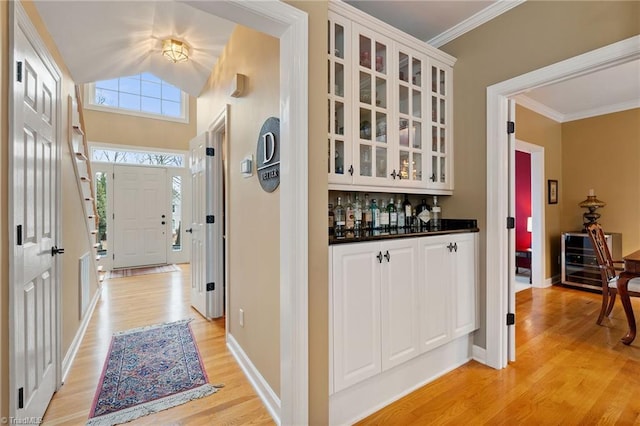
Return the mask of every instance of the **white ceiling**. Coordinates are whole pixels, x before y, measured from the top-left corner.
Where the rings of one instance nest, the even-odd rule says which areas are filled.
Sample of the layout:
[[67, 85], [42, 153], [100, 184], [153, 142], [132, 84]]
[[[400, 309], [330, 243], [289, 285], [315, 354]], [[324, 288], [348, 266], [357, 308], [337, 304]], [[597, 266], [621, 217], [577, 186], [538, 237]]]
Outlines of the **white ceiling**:
[[535, 89], [529, 92], [516, 97], [516, 101], [522, 105], [559, 122], [571, 121], [634, 108], [640, 108], [640, 60], [633, 61], [585, 75], [569, 80]]
[[[168, 1], [53, 1], [41, 0], [35, 2], [36, 6], [64, 59], [74, 80], [78, 83], [83, 83], [149, 72], [194, 96], [198, 96], [219, 56], [222, 52], [235, 25], [231, 22], [203, 12], [180, 2]], [[162, 40], [170, 37], [184, 41], [192, 48], [188, 62], [173, 64], [160, 54]]]
[[[150, 72], [194, 96], [199, 95], [236, 24], [177, 1], [82, 1], [36, 0], [35, 4], [76, 82], [83, 83], [146, 72]], [[440, 46], [522, 3], [524, 0], [409, 1], [403, 0], [346, 0], [346, 2], [383, 21], [435, 46]], [[638, 63], [615, 70], [606, 70], [599, 76], [593, 75], [534, 90], [518, 97], [518, 102], [561, 121], [589, 111], [601, 111], [614, 106], [628, 105], [640, 99]], [[190, 60], [184, 63], [173, 64], [160, 55], [161, 41], [169, 36], [187, 42], [191, 47]]]

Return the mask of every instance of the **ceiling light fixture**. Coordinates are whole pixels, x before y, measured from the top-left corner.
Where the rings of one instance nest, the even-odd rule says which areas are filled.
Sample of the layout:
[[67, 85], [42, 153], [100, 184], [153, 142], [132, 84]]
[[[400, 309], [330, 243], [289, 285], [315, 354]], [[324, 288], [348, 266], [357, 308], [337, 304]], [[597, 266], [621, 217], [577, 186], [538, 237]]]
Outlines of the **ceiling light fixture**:
[[163, 41], [162, 54], [170, 61], [174, 63], [187, 61], [189, 56], [189, 47], [186, 43], [173, 39], [165, 39]]

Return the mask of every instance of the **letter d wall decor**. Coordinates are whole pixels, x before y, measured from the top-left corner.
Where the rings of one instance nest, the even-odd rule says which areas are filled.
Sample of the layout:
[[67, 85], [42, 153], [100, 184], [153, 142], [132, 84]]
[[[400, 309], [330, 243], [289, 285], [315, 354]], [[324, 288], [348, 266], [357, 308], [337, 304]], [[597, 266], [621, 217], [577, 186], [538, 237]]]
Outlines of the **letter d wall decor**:
[[259, 182], [263, 190], [267, 192], [272, 192], [279, 186], [280, 178], [280, 147], [279, 118], [273, 117], [269, 117], [264, 123], [261, 128], [257, 143], [256, 160], [256, 168]]

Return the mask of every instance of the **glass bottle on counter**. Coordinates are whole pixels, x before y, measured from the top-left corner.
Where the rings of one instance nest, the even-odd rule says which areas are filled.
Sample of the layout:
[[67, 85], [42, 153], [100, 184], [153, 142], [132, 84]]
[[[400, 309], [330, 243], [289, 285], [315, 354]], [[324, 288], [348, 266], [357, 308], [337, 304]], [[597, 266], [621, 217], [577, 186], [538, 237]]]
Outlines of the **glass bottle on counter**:
[[404, 228], [406, 225], [406, 215], [401, 201], [399, 197], [396, 204], [397, 218], [397, 227], [400, 228]]
[[328, 229], [329, 235], [333, 235], [334, 229], [334, 213], [333, 204], [329, 202], [328, 207]]
[[390, 219], [389, 212], [387, 208], [388, 207], [384, 205], [384, 200], [383, 202], [382, 200], [381, 205], [379, 208], [380, 212], [379, 216], [380, 218], [379, 226], [378, 227], [383, 231], [388, 231], [389, 229]]
[[354, 213], [353, 206], [351, 202], [351, 195], [347, 195], [347, 203], [345, 207], [345, 215], [346, 213], [345, 222], [345, 227], [347, 231], [353, 230], [355, 225], [355, 218]]
[[376, 200], [377, 199], [372, 199], [370, 209], [371, 209], [372, 221], [371, 229], [376, 229], [380, 227], [380, 210], [377, 205]]
[[423, 198], [419, 204], [416, 209], [416, 215], [418, 219], [420, 230], [426, 227], [428, 223], [429, 217], [429, 207], [427, 203], [426, 204], [426, 199]]
[[405, 198], [403, 204], [404, 213], [405, 217], [405, 226], [409, 227], [412, 225], [413, 209], [411, 203], [408, 198], [408, 194], [405, 194]]
[[344, 235], [346, 223], [346, 213], [344, 208], [341, 202], [341, 197], [337, 197], [337, 204], [334, 210], [334, 219], [335, 227], [334, 225], [335, 235], [339, 237]]
[[359, 196], [357, 193], [355, 196], [354, 209], [353, 207], [354, 213], [354, 229], [357, 230], [361, 230], [362, 228], [362, 220], [363, 218], [362, 205], [360, 201]]
[[437, 230], [441, 229], [442, 223], [441, 212], [441, 208], [437, 203], [437, 196], [433, 196], [433, 206], [431, 210], [431, 228]]
[[392, 229], [397, 229], [398, 223], [398, 217], [396, 208], [393, 197], [392, 199], [391, 197], [389, 203], [387, 206], [387, 211], [389, 215], [389, 228]]
[[366, 229], [372, 229], [373, 227], [373, 221], [371, 205], [369, 199], [369, 195], [365, 193], [365, 204], [363, 213], [364, 219], [364, 225]]

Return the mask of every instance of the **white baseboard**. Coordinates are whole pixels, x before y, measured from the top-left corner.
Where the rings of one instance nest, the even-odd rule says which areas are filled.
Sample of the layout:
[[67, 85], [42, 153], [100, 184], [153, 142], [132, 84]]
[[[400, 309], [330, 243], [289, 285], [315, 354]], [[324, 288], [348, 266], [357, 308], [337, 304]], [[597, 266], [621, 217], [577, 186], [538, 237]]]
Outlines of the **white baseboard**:
[[94, 296], [91, 301], [87, 309], [69, 349], [65, 355], [62, 364], [62, 383], [64, 383], [72, 365], [85, 333], [98, 301], [99, 301], [102, 289], [102, 286], [98, 286]]
[[444, 345], [423, 354], [395, 367], [331, 395], [329, 401], [329, 425], [350, 425], [366, 417], [430, 382], [468, 362], [472, 357], [472, 335], [465, 335]]
[[480, 347], [476, 345], [475, 344], [472, 348], [472, 358], [476, 361], [486, 365], [487, 364], [487, 360], [486, 349]]
[[280, 399], [254, 365], [238, 343], [231, 334], [227, 334], [227, 346], [230, 351], [238, 363], [248, 379], [263, 402], [276, 424], [280, 425]]

